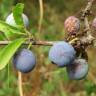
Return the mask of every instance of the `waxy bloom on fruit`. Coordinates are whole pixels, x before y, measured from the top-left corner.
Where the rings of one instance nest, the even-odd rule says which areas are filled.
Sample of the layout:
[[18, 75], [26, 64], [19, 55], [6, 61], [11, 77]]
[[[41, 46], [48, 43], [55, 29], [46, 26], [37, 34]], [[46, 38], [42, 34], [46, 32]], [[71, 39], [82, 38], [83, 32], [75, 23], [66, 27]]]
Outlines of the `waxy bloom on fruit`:
[[75, 80], [79, 80], [85, 78], [88, 72], [88, 68], [89, 70], [88, 65], [88, 64], [86, 60], [84, 59], [76, 59], [72, 64], [67, 66], [67, 72], [70, 79]]
[[[6, 23], [12, 26], [17, 27], [17, 25], [14, 19], [13, 14], [12, 12], [10, 15], [9, 13], [9, 15], [6, 19]], [[25, 28], [26, 26], [27, 28], [29, 24], [29, 20], [28, 17], [24, 14], [22, 14], [22, 16]]]
[[53, 63], [60, 67], [63, 67], [70, 64], [70, 63], [74, 61], [76, 52], [75, 51], [72, 45], [64, 41], [60, 41], [60, 42], [55, 43], [51, 48], [49, 52], [49, 58], [51, 61]]
[[27, 73], [31, 71], [32, 71], [36, 64], [36, 58], [33, 52], [27, 49], [22, 49], [22, 50], [16, 53], [13, 58], [13, 63], [15, 67], [17, 70], [22, 72], [23, 73]]

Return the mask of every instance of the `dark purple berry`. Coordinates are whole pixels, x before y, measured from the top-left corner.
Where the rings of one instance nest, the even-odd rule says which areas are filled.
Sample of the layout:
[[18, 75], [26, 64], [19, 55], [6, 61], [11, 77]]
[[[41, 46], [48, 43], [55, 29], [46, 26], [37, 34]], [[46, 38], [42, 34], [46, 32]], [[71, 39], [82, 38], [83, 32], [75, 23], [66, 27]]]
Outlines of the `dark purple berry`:
[[70, 79], [75, 80], [79, 80], [85, 78], [88, 72], [88, 65], [86, 60], [84, 59], [76, 59], [73, 63], [68, 66], [67, 67], [67, 72]]

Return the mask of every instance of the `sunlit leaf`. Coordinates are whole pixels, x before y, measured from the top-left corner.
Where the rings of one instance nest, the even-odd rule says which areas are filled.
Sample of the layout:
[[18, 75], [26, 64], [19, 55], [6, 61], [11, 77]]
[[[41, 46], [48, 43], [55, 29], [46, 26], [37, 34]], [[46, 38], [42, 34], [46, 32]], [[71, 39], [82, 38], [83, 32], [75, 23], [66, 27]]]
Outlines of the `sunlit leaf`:
[[25, 40], [24, 38], [20, 38], [22, 39], [18, 39], [13, 41], [9, 44], [1, 51], [0, 56], [0, 70], [2, 70], [8, 63], [11, 58], [17, 50]]
[[5, 38], [5, 37], [1, 32], [0, 34], [0, 40], [4, 40]]
[[13, 14], [15, 21], [17, 25], [22, 27], [23, 25], [24, 27], [22, 15], [23, 14], [24, 4], [20, 3], [19, 3], [14, 7], [13, 12]]
[[15, 37], [17, 35], [24, 35], [24, 34], [23, 30], [17, 28], [9, 25], [2, 21], [0, 21], [0, 31], [4, 33], [7, 38], [14, 36], [15, 33]]

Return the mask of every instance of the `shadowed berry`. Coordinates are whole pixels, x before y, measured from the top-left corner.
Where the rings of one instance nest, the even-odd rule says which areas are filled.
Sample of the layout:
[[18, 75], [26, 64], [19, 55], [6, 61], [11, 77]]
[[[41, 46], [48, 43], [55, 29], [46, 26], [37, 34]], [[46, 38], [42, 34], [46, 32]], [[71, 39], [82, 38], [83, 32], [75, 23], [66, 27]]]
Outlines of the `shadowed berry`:
[[80, 23], [79, 19], [74, 16], [71, 16], [69, 17], [65, 20], [64, 25], [66, 31], [70, 33], [68, 34], [76, 34], [76, 32], [78, 32], [80, 28]]
[[76, 59], [73, 63], [68, 66], [67, 67], [67, 72], [70, 79], [77, 80], [83, 79], [87, 74], [88, 72], [88, 65], [85, 59]]
[[[6, 19], [6, 23], [12, 26], [17, 27], [17, 23], [16, 25], [13, 15], [13, 13], [9, 14], [9, 15]], [[28, 17], [24, 14], [22, 14], [22, 16], [25, 28], [26, 27], [28, 27], [29, 23]]]
[[51, 48], [49, 52], [49, 58], [51, 61], [52, 62], [57, 65], [57, 66], [62, 67], [69, 64], [73, 61], [74, 61], [75, 57], [75, 53], [76, 53], [73, 47], [73, 46], [68, 43], [64, 41], [60, 41], [62, 42], [58, 42], [54, 44]]
[[29, 72], [35, 67], [36, 63], [36, 58], [34, 54], [32, 54], [34, 53], [27, 49], [22, 49], [21, 51], [16, 53], [13, 58], [13, 63], [16, 69], [24, 73], [28, 73]]

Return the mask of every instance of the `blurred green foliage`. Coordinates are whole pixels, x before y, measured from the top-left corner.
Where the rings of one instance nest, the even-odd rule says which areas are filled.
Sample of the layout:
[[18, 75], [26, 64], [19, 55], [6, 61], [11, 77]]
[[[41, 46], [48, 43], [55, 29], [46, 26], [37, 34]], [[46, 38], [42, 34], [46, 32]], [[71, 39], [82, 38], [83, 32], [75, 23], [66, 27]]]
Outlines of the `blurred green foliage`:
[[[67, 76], [65, 69], [59, 69], [55, 67], [57, 66], [52, 65], [48, 59], [48, 52], [50, 47], [46, 47], [36, 46], [31, 49], [35, 51], [38, 61], [38, 63], [34, 71], [28, 74], [27, 75], [23, 74], [23, 78], [24, 86], [23, 84], [24, 90], [24, 92], [25, 96], [96, 96], [96, 82], [93, 81], [96, 81], [96, 71], [93, 75], [93, 78], [89, 77], [89, 76], [83, 80], [77, 81], [70, 81]], [[25, 4], [24, 13], [28, 16], [30, 21], [30, 25], [29, 29], [35, 37], [35, 38], [39, 37], [39, 39], [44, 40], [64, 40], [65, 31], [63, 27], [63, 25], [64, 21], [67, 16], [74, 15], [78, 16], [78, 15], [80, 11], [86, 5], [86, 1], [88, 0], [43, 0], [44, 2], [44, 16], [43, 20], [41, 33], [38, 33], [39, 7], [39, 1], [37, 0], [1, 0], [0, 3], [0, 18], [1, 20], [5, 20], [8, 14], [12, 12], [13, 7], [16, 3], [21, 2]], [[10, 61], [9, 68], [9, 76], [8, 73], [8, 65], [4, 70], [0, 71], [0, 96], [19, 96], [17, 82], [17, 73]], [[47, 77], [44, 75], [46, 72], [50, 73]], [[4, 38], [2, 37], [0, 37], [0, 40]], [[95, 65], [94, 70], [96, 67]], [[93, 71], [89, 72], [92, 73], [92, 72]], [[41, 69], [41, 73], [40, 71]]]

